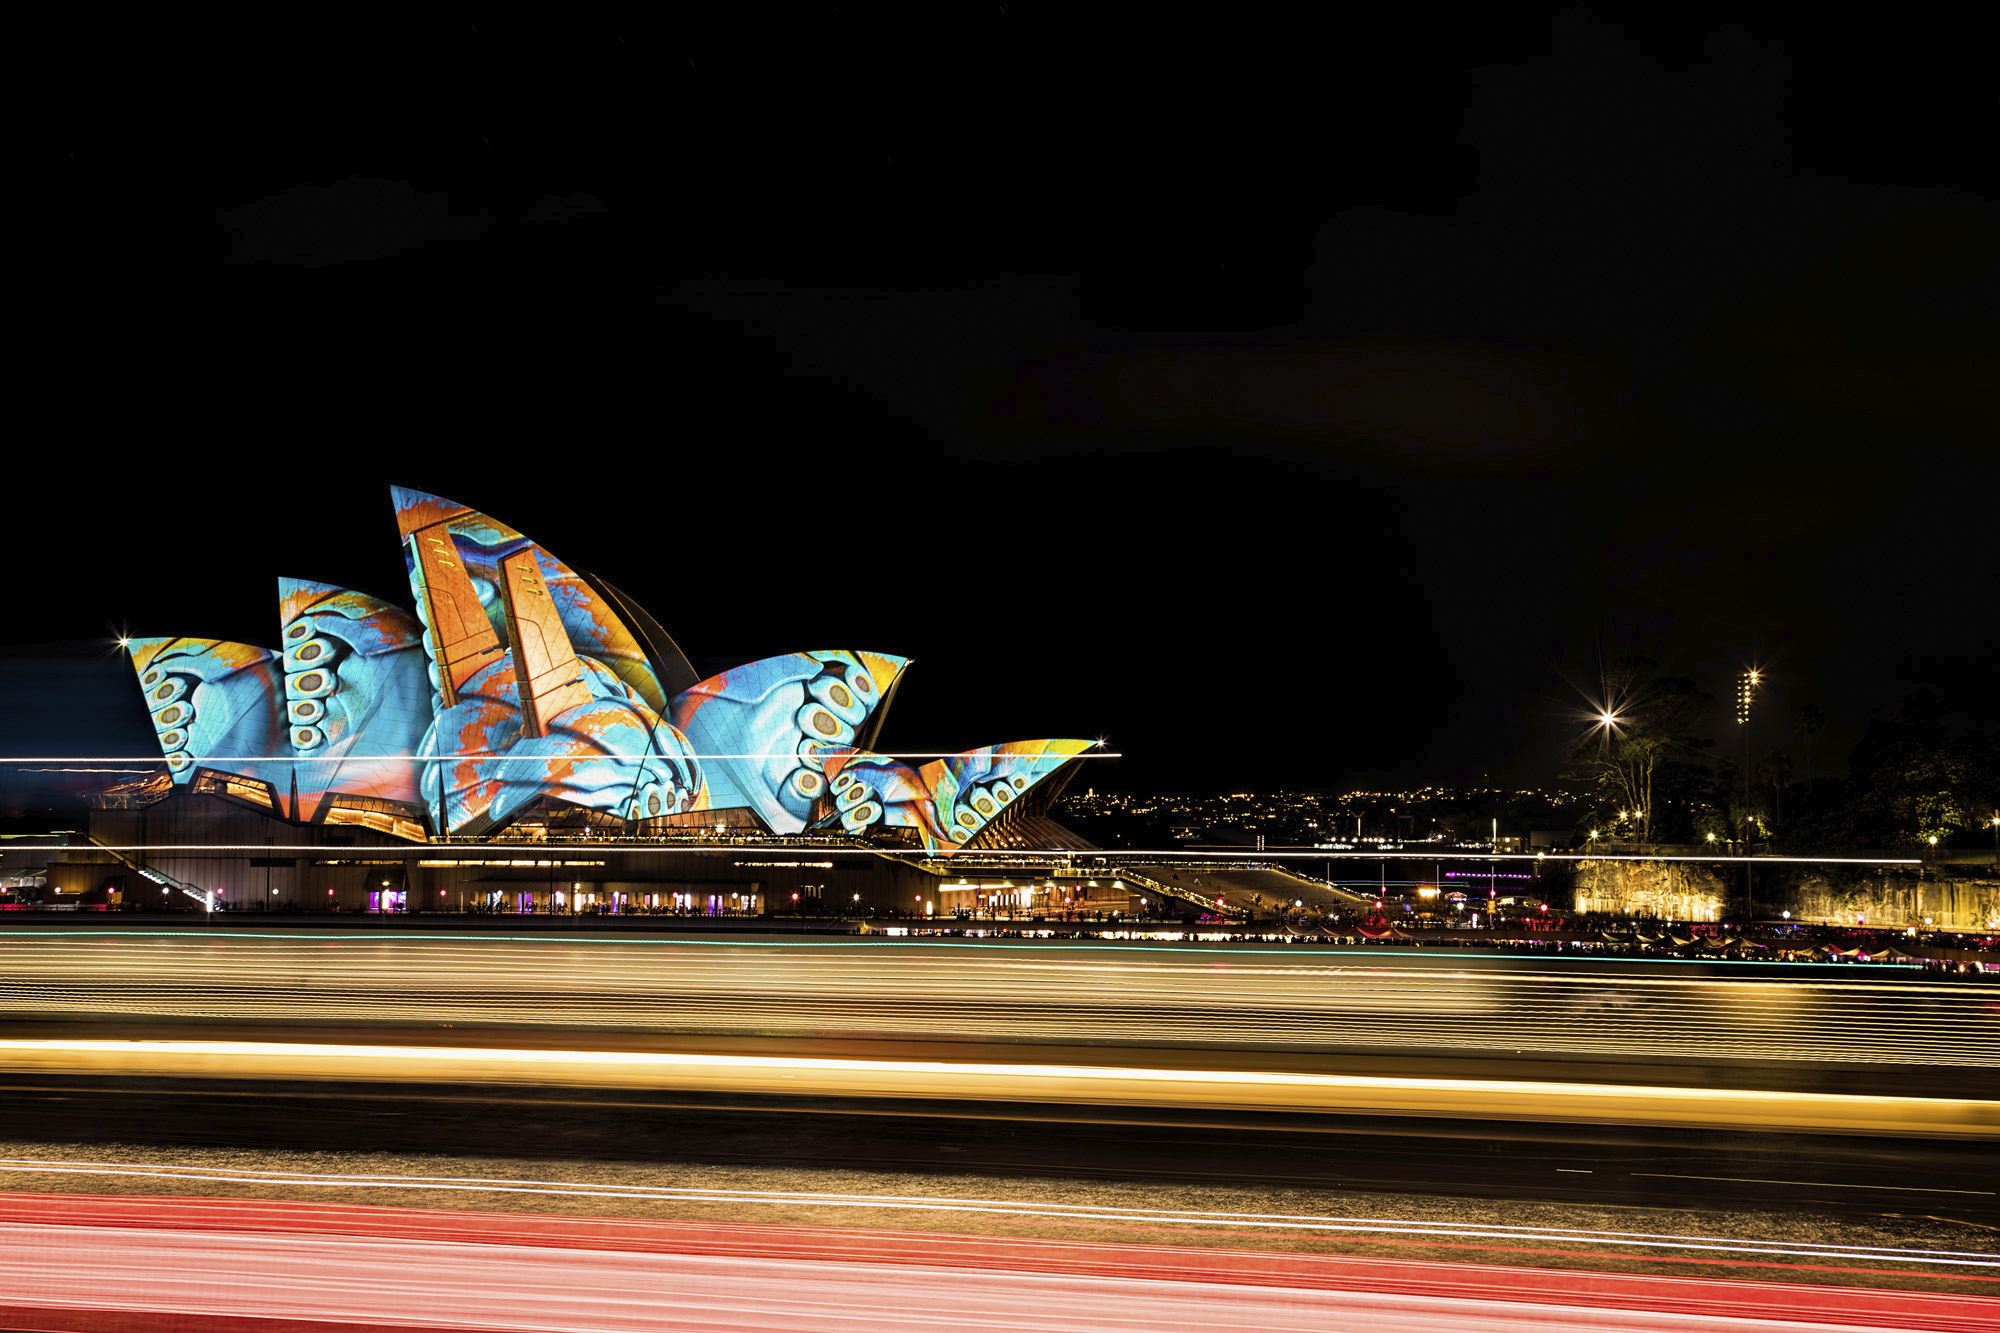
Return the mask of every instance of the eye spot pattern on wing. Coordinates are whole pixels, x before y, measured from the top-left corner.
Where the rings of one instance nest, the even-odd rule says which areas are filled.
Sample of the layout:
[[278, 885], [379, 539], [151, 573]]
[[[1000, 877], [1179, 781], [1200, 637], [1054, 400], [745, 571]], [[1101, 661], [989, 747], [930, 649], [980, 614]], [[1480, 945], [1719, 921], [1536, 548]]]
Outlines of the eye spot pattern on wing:
[[171, 772], [178, 774], [191, 767], [192, 757], [185, 753], [197, 715], [192, 692], [197, 682], [191, 678], [177, 675], [161, 669], [147, 671], [142, 678], [142, 684], [148, 687], [146, 697], [161, 748]]
[[339, 691], [339, 648], [334, 640], [317, 636], [315, 620], [303, 616], [283, 630], [284, 649], [283, 660], [288, 719], [291, 723], [290, 740], [295, 750], [312, 750], [326, 743], [329, 737], [324, 725], [330, 717], [330, 707], [326, 700]]

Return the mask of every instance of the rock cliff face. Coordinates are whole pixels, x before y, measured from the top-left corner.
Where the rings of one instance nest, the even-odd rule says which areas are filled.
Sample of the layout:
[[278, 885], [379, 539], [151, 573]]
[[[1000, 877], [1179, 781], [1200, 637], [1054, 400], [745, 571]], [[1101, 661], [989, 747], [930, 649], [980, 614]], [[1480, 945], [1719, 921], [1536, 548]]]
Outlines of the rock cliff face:
[[1792, 910], [1794, 918], [1818, 923], [1904, 926], [1929, 924], [1942, 929], [1977, 931], [2000, 929], [2000, 881], [1989, 879], [1920, 878], [1912, 874], [1837, 876], [1809, 869], [1793, 877], [1790, 898], [1778, 906]]
[[1662, 861], [1580, 861], [1575, 866], [1576, 909], [1679, 921], [1719, 921], [1729, 900], [1726, 882], [1710, 867], [1701, 863]]
[[[1771, 920], [1788, 911], [1792, 920], [1827, 925], [1918, 926], [1970, 931], [2000, 930], [2000, 880], [1985, 878], [1936, 878], [1905, 871], [1853, 870], [1776, 863], [1754, 866], [1752, 917]], [[1741, 866], [1718, 867], [1698, 862], [1582, 861], [1575, 865], [1576, 909], [1684, 921], [1713, 921], [1742, 910], [1745, 880]]]

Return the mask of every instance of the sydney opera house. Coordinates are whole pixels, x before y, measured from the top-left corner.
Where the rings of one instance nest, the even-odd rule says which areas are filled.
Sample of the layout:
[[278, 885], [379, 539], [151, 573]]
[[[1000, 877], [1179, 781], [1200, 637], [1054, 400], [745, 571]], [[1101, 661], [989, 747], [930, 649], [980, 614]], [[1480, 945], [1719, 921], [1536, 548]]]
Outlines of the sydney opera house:
[[[909, 659], [860, 649], [802, 651], [752, 662], [702, 680], [657, 620], [602, 578], [581, 573], [495, 518], [425, 492], [392, 490], [414, 612], [360, 592], [298, 579], [279, 580], [275, 648], [199, 638], [132, 638], [125, 643], [164, 758], [163, 771], [94, 797], [93, 839], [110, 851], [61, 878], [83, 885], [91, 862], [125, 895], [219, 895], [222, 904], [362, 909], [479, 905], [513, 911], [772, 905], [772, 893], [824, 897], [830, 884], [768, 871], [833, 869], [808, 858], [815, 848], [877, 852], [842, 862], [841, 895], [920, 903], [943, 857], [1018, 846], [1088, 848], [1046, 816], [1090, 741], [1022, 740], [914, 762], [876, 748]], [[651, 860], [558, 855], [557, 849], [661, 847]], [[363, 857], [359, 848], [440, 847], [438, 857]], [[473, 848], [508, 850], [506, 857], [469, 856]]]

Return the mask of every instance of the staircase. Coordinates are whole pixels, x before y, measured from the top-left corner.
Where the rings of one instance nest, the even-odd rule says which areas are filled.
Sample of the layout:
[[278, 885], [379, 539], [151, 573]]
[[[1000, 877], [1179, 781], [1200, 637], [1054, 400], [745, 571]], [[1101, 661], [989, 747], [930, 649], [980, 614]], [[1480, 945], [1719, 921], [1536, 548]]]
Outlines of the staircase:
[[108, 845], [94, 835], [86, 835], [89, 844], [113, 857], [117, 861], [144, 878], [160, 885], [171, 893], [175, 891], [185, 894], [201, 904], [206, 911], [213, 911], [216, 905], [214, 896], [205, 890], [185, 883], [163, 873], [144, 866], [116, 848]]

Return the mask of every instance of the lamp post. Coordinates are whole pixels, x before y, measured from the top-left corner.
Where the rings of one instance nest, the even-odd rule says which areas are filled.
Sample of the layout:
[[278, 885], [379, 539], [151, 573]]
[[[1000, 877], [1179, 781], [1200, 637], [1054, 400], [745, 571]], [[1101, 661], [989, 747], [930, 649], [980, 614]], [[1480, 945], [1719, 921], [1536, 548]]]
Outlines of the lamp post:
[[1745, 913], [1754, 913], [1754, 887], [1753, 870], [1748, 854], [1748, 844], [1751, 819], [1751, 772], [1750, 718], [1756, 689], [1761, 680], [1761, 673], [1754, 667], [1742, 673], [1739, 682], [1737, 705], [1737, 719], [1743, 735], [1743, 764], [1744, 786], [1743, 819], [1743, 845], [1745, 880]]
[[1756, 688], [1761, 680], [1761, 673], [1753, 668], [1742, 673], [1738, 683], [1736, 717], [1743, 734], [1744, 807], [1744, 831], [1747, 852], [1747, 836], [1750, 817], [1750, 766], [1751, 758], [1749, 725]]

